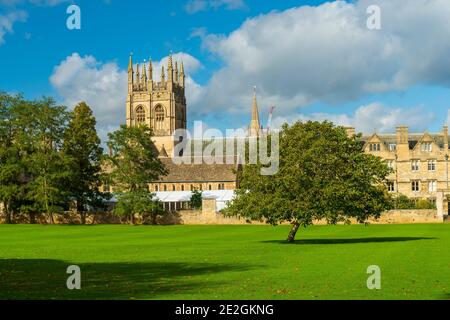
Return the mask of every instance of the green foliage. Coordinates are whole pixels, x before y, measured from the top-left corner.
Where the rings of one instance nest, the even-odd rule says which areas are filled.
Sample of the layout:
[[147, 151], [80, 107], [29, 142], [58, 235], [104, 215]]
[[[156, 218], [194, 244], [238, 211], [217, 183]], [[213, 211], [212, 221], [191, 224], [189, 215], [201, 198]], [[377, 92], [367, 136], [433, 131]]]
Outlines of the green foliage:
[[411, 199], [404, 195], [399, 195], [393, 199], [394, 207], [394, 208], [402, 210], [406, 210], [427, 209], [436, 209], [436, 204], [435, 204], [430, 201], [426, 199], [419, 199], [417, 200]]
[[59, 213], [69, 208], [69, 201], [75, 198], [82, 208], [87, 204], [98, 205], [103, 202], [96, 191], [100, 177], [100, 158], [103, 152], [99, 146], [100, 142], [95, 131], [95, 120], [88, 106], [82, 103], [75, 108], [74, 112], [70, 114], [66, 111], [66, 107], [56, 105], [53, 99], [48, 98], [32, 101], [28, 101], [19, 95], [13, 96], [0, 92], [0, 201], [5, 205], [7, 222], [12, 222], [15, 214], [28, 214], [32, 222], [37, 214], [48, 213], [53, 223], [53, 213]]
[[398, 209], [415, 209], [415, 202], [404, 195], [399, 195], [393, 199], [394, 203], [394, 207]]
[[15, 114], [18, 108], [23, 104], [23, 100], [21, 96], [11, 96], [0, 92], [0, 202], [4, 204], [6, 213], [6, 222], [11, 224], [13, 211], [15, 205], [19, 199], [24, 184], [21, 180], [24, 171], [20, 147], [17, 142], [14, 135], [17, 124], [15, 120]]
[[133, 224], [135, 215], [151, 215], [153, 223], [156, 223], [156, 216], [162, 214], [162, 207], [160, 203], [153, 199], [154, 195], [148, 191], [148, 185], [153, 181], [158, 180], [160, 176], [167, 173], [162, 163], [158, 158], [156, 149], [151, 139], [152, 133], [148, 127], [144, 126], [129, 127], [125, 126], [121, 126], [119, 130], [109, 134], [109, 140], [108, 145], [112, 153], [105, 159], [110, 172], [109, 179], [119, 193], [115, 213], [120, 216], [130, 218]]
[[54, 100], [49, 98], [45, 98], [41, 100], [29, 103], [31, 112], [28, 116], [30, 120], [25, 122], [21, 129], [20, 140], [27, 147], [29, 152], [24, 158], [28, 170], [31, 178], [26, 186], [27, 190], [27, 198], [35, 203], [34, 208], [43, 212], [49, 213], [53, 224], [53, 214], [62, 212], [64, 209], [64, 204], [67, 200], [68, 194], [64, 187], [65, 181], [70, 175], [70, 166], [72, 159], [61, 152], [65, 128], [68, 118], [68, 113], [65, 107], [61, 106], [56, 106]]
[[419, 199], [415, 204], [416, 209], [436, 209], [436, 204], [435, 204], [430, 201], [426, 199]]
[[285, 124], [280, 134], [280, 165], [278, 173], [273, 176], [262, 176], [260, 172], [261, 164], [245, 166], [239, 177], [240, 188], [236, 193], [236, 198], [224, 212], [228, 215], [240, 216], [253, 220], [264, 221], [273, 225], [283, 222], [289, 222], [294, 225], [288, 240], [293, 242], [298, 227], [312, 225], [314, 220], [324, 220], [331, 224], [335, 224], [341, 221], [346, 222], [352, 217], [362, 224], [372, 217], [378, 218], [382, 212], [390, 208], [391, 201], [384, 184], [386, 178], [390, 171], [380, 158], [364, 153], [356, 137], [349, 139], [344, 128], [334, 126], [329, 122], [309, 122], [298, 122], [291, 126]]
[[198, 190], [193, 190], [192, 193], [190, 200], [190, 204], [191, 208], [196, 209], [201, 209], [202, 207], [202, 191]]
[[67, 183], [66, 187], [70, 197], [76, 201], [77, 206], [77, 210], [81, 215], [83, 225], [85, 222], [85, 215], [88, 210], [100, 206], [105, 196], [99, 190], [102, 180], [101, 162], [103, 153], [103, 149], [100, 146], [101, 143], [96, 131], [96, 120], [90, 108], [85, 102], [78, 104], [70, 115], [70, 121], [64, 133], [64, 140], [62, 150], [65, 155], [69, 156], [72, 160], [70, 164], [70, 175], [66, 181]]
[[151, 139], [152, 133], [150, 129], [146, 126], [139, 126], [129, 127], [122, 125], [119, 130], [108, 134], [109, 138], [108, 146], [111, 150], [111, 154], [105, 158], [110, 171], [110, 179], [117, 191], [131, 191], [141, 189], [147, 189], [150, 182], [158, 180], [161, 175], [168, 174], [158, 157], [157, 151]]
[[118, 194], [118, 201], [114, 210], [115, 214], [119, 216], [125, 217], [130, 220], [134, 224], [134, 219], [136, 215], [145, 216], [143, 217], [150, 216], [152, 224], [156, 224], [156, 220], [158, 215], [163, 215], [164, 211], [161, 204], [158, 200], [154, 198], [154, 194], [144, 189], [134, 190], [127, 192]]

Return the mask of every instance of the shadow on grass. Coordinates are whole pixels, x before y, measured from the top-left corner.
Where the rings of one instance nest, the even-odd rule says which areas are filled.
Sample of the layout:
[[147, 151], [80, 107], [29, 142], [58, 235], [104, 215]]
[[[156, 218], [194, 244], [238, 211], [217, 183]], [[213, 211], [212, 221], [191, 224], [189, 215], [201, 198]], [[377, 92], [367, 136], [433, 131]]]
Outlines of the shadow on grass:
[[11, 299], [25, 300], [30, 299], [44, 300], [55, 299], [73, 299], [77, 300], [92, 299], [157, 299], [161, 296], [169, 294], [173, 296], [179, 294], [181, 299], [183, 293], [197, 293], [202, 290], [211, 289], [224, 283], [208, 281], [208, 275], [224, 272], [240, 272], [252, 269], [247, 265], [236, 265], [196, 263], [170, 263], [166, 262], [134, 263], [99, 263], [77, 264], [81, 269], [81, 290], [68, 290], [66, 286], [67, 278], [71, 275], [66, 273], [67, 268], [71, 263], [58, 260], [32, 260], [12, 259], [0, 260], [0, 299], [4, 300]]
[[303, 245], [314, 245], [337, 244], [347, 244], [370, 243], [398, 242], [412, 241], [427, 240], [433, 240], [438, 238], [422, 237], [373, 237], [369, 238], [362, 238], [340, 239], [310, 239], [296, 240], [292, 243], [285, 240], [276, 240], [262, 241], [265, 243], [292, 244]]

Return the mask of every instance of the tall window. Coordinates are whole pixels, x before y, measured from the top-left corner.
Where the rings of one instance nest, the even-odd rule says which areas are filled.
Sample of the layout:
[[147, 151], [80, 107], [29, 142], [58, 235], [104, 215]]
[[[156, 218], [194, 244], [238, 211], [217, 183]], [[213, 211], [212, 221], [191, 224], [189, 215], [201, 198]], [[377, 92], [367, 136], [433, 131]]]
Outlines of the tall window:
[[144, 123], [145, 121], [146, 116], [145, 114], [145, 110], [143, 106], [138, 106], [136, 110], [136, 122], [139, 123]]
[[165, 117], [164, 110], [164, 108], [160, 105], [155, 108], [155, 118], [157, 122], [163, 122]]
[[429, 160], [428, 163], [428, 171], [436, 171], [436, 160]]
[[155, 109], [155, 130], [162, 130], [164, 126], [164, 122], [165, 116], [164, 107], [160, 105], [157, 105]]
[[431, 152], [432, 150], [432, 143], [430, 142], [425, 142], [421, 144], [421, 151], [427, 152]]
[[436, 192], [437, 190], [437, 181], [435, 180], [430, 180], [432, 181], [428, 181], [428, 191], [431, 192]]
[[377, 152], [381, 150], [381, 144], [379, 143], [371, 143], [369, 146], [369, 150], [373, 152]]
[[392, 151], [396, 151], [397, 147], [397, 145], [393, 143], [389, 144], [389, 150]]
[[386, 163], [390, 170], [391, 168], [392, 170], [395, 169], [395, 161], [393, 160], [387, 160], [387, 161]]
[[395, 182], [393, 181], [388, 181], [387, 183], [387, 187], [389, 192], [395, 192]]
[[413, 180], [411, 183], [412, 191], [415, 192], [419, 192], [420, 190], [420, 181], [418, 180]]
[[420, 161], [418, 160], [412, 160], [411, 163], [411, 170], [414, 171], [419, 171], [419, 169]]

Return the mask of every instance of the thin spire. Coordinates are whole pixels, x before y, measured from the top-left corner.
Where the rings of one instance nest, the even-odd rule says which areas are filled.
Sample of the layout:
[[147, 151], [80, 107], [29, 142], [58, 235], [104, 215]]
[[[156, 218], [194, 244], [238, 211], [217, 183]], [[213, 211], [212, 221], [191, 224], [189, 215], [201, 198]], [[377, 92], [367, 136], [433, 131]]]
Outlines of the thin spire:
[[175, 82], [177, 82], [178, 84], [179, 80], [178, 78], [179, 76], [178, 67], [178, 63], [179, 62], [175, 61], [175, 68], [174, 72], [175, 74], [174, 79], [175, 77]]
[[129, 71], [133, 71], [133, 61], [132, 57], [133, 59], [133, 54], [131, 51], [129, 58], [128, 72]]
[[149, 72], [149, 79], [153, 79], [152, 74], [153, 76], [153, 70], [151, 57], [150, 56], [149, 63], [149, 68], [148, 66]]
[[183, 61], [181, 61], [181, 65], [180, 72], [181, 75], [184, 75], [184, 65]]
[[144, 59], [144, 63], [142, 67], [142, 78], [145, 82], [147, 79], [146, 66], [146, 62]]
[[174, 69], [173, 68], [172, 53], [173, 52], [170, 52], [168, 60], [168, 70]]
[[256, 86], [254, 86], [254, 90], [252, 108], [252, 117], [250, 127], [250, 136], [258, 136], [260, 133], [261, 126], [260, 124], [258, 107], [257, 100], [256, 90]]
[[161, 82], [164, 83], [165, 81], [165, 72], [164, 65], [162, 65], [161, 68]]

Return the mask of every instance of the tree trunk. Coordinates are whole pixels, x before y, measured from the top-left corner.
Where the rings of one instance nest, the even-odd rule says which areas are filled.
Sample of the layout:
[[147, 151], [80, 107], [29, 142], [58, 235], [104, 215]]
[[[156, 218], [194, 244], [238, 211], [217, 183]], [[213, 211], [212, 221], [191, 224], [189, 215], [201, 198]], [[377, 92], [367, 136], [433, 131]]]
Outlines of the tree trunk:
[[157, 223], [157, 214], [152, 213], [154, 214], [151, 215], [152, 221], [152, 225], [156, 225]]
[[83, 211], [80, 213], [81, 217], [81, 221], [82, 225], [85, 225], [86, 223], [86, 212]]
[[6, 224], [11, 224], [12, 222], [11, 214], [9, 208], [8, 204], [5, 201], [4, 205], [5, 221]]
[[291, 243], [295, 241], [295, 237], [298, 230], [300, 226], [301, 225], [297, 222], [295, 222], [292, 224], [292, 228], [289, 234], [287, 241]]
[[50, 215], [50, 222], [53, 226], [54, 222], [55, 224], [54, 219], [53, 212], [50, 211], [49, 213]]
[[36, 217], [34, 212], [30, 212], [29, 215], [30, 220], [30, 224], [36, 224]]
[[79, 213], [81, 218], [81, 224], [84, 225], [86, 224], [86, 213], [84, 209], [84, 206], [81, 199], [77, 199], [76, 202], [77, 209], [77, 213]]

